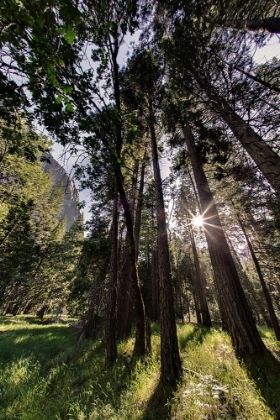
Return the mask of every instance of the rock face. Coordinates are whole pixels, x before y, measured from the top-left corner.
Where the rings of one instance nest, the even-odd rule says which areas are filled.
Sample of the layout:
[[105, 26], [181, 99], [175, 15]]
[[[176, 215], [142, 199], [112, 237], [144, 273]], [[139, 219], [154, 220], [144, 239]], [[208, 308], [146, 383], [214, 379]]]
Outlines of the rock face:
[[67, 218], [67, 223], [66, 230], [67, 232], [80, 215], [79, 204], [79, 195], [73, 180], [63, 167], [53, 158], [51, 154], [45, 154], [44, 157], [48, 159], [43, 163], [42, 168], [44, 172], [50, 172], [52, 177], [53, 183], [55, 185], [61, 184], [64, 186], [64, 190], [65, 196], [61, 213], [61, 218], [63, 218], [66, 214]]

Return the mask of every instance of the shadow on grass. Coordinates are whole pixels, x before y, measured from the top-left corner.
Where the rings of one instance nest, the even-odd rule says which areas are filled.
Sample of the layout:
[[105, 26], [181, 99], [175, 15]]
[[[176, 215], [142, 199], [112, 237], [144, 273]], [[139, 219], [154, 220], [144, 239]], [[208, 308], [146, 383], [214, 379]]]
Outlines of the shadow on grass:
[[275, 358], [268, 350], [264, 356], [252, 359], [245, 360], [244, 364], [248, 374], [255, 384], [257, 388], [267, 405], [270, 409], [273, 414], [275, 419], [280, 419], [280, 361]]
[[42, 322], [38, 317], [25, 315], [15, 315], [17, 316], [10, 315], [6, 315], [4, 316], [0, 316], [0, 323], [3, 323], [3, 325], [12, 324], [23, 324], [34, 325], [34, 324], [38, 325], [42, 325]]
[[202, 344], [202, 343], [206, 337], [211, 331], [209, 328], [199, 325], [194, 325], [193, 330], [190, 334], [179, 335], [178, 339], [180, 348], [182, 350], [191, 342], [195, 344]]
[[52, 326], [42, 327], [42, 325], [35, 325], [30, 328], [21, 328], [4, 331], [0, 336], [0, 357], [3, 365], [24, 357], [27, 357], [32, 354], [36, 356], [40, 360], [44, 360], [48, 355], [48, 358], [52, 358], [68, 346], [75, 342], [76, 333], [68, 327], [64, 326]]
[[[106, 368], [105, 363], [104, 343], [100, 340], [87, 340], [77, 343], [76, 338], [76, 332], [64, 325], [47, 325], [36, 319], [23, 317], [22, 319], [1, 318], [1, 328], [6, 330], [0, 337], [0, 352], [1, 368], [4, 374], [2, 384], [0, 379], [0, 418], [7, 418], [6, 411], [10, 413], [11, 418], [15, 418], [20, 410], [28, 413], [28, 419], [32, 420], [57, 418], [66, 419], [71, 415], [76, 416], [81, 409], [86, 415], [90, 415], [92, 408], [97, 405], [101, 410], [108, 405], [117, 411], [121, 406], [123, 393], [130, 385], [139, 369], [138, 359], [134, 359], [133, 363], [128, 364], [125, 358], [120, 356], [114, 368]], [[16, 386], [13, 380], [14, 376], [16, 380]]]
[[160, 381], [157, 386], [153, 394], [147, 403], [146, 408], [142, 416], [142, 420], [166, 420], [171, 418], [171, 413], [172, 399], [176, 390], [179, 385], [175, 383], [174, 385], [170, 384], [164, 384]]

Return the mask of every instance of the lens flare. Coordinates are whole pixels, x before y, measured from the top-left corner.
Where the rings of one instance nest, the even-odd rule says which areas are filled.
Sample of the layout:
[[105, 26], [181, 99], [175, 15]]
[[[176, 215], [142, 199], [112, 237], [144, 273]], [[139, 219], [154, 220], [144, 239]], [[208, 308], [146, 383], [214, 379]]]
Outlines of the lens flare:
[[204, 221], [202, 216], [195, 216], [194, 218], [193, 216], [192, 222], [194, 226], [203, 226], [203, 221]]

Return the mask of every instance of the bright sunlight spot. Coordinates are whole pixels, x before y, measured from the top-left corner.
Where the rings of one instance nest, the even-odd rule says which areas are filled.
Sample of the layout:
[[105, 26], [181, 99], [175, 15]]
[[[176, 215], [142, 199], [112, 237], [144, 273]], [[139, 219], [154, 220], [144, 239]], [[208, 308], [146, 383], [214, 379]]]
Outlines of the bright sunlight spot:
[[202, 216], [197, 216], [193, 217], [192, 221], [195, 226], [202, 226], [203, 224], [203, 220]]

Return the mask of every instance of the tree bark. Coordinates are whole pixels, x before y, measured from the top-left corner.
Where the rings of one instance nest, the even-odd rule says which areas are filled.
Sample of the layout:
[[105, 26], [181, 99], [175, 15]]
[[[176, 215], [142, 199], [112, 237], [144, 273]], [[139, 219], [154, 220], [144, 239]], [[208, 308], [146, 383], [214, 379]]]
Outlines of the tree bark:
[[128, 338], [131, 333], [133, 318], [133, 292], [131, 278], [132, 278], [131, 269], [131, 264], [129, 256], [129, 244], [128, 235], [126, 235], [124, 248], [123, 251], [123, 263], [121, 269], [120, 279], [118, 291], [117, 316], [117, 340], [123, 340]]
[[158, 252], [157, 247], [156, 249], [152, 249], [151, 256], [151, 301], [150, 316], [152, 321], [157, 322], [159, 321], [159, 283], [158, 262]]
[[204, 219], [204, 228], [210, 256], [214, 272], [214, 279], [223, 326], [225, 330], [229, 332], [234, 347], [238, 355], [244, 357], [263, 356], [267, 351], [261, 339], [241, 285], [235, 265], [229, 249], [209, 185], [204, 172], [202, 164], [196, 151], [194, 139], [191, 129], [189, 125], [185, 125], [183, 128], [184, 137], [186, 142], [192, 165], [193, 171]]
[[132, 218], [129, 204], [126, 195], [123, 184], [123, 179], [120, 166], [117, 162], [115, 165], [115, 172], [119, 195], [120, 195], [120, 199], [124, 212], [128, 236], [129, 244], [129, 257], [131, 265], [131, 269], [132, 285], [134, 292], [134, 296], [135, 308], [137, 317], [136, 328], [136, 335], [134, 349], [134, 354], [141, 356], [146, 356], [146, 330], [145, 309], [144, 304], [141, 293], [136, 262], [135, 246], [133, 221]]
[[[141, 356], [146, 356], [146, 322], [144, 302], [143, 301], [140, 288], [136, 259], [134, 235], [134, 230], [132, 214], [123, 184], [123, 177], [120, 165], [118, 161], [115, 164], [115, 176], [121, 204], [124, 211], [129, 243], [129, 258], [131, 266], [131, 271], [132, 285], [134, 292], [134, 296], [135, 308], [137, 316], [136, 329], [136, 335], [134, 349], [134, 354]], [[117, 109], [119, 114], [117, 119], [116, 130], [116, 141], [115, 148], [117, 157], [120, 158], [123, 143], [121, 111], [120, 89], [119, 76], [119, 66], [117, 61], [117, 57], [119, 52], [119, 46], [120, 48], [117, 29], [113, 35], [112, 33], [113, 43], [109, 37], [109, 44], [112, 63], [112, 72], [114, 95]]]
[[272, 187], [280, 195], [280, 157], [239, 115], [235, 112], [225, 99], [221, 97], [205, 78], [199, 77], [194, 71], [194, 75], [200, 87], [204, 90], [211, 101], [215, 110], [227, 124], [235, 136], [255, 163], [257, 167], [262, 173]]
[[145, 150], [144, 154], [142, 166], [141, 165], [140, 182], [138, 192], [138, 197], [136, 210], [135, 217], [134, 230], [136, 261], [137, 262], [138, 261], [139, 247], [140, 230], [141, 224], [141, 220], [143, 204], [144, 178], [145, 180], [145, 171], [146, 161], [145, 163], [146, 156], [146, 152]]
[[194, 261], [195, 271], [196, 275], [195, 284], [199, 301], [199, 305], [202, 317], [202, 324], [205, 326], [210, 327], [212, 326], [211, 319], [207, 302], [206, 296], [206, 292], [205, 288], [206, 282], [205, 278], [200, 266], [198, 255], [191, 226], [189, 230], [192, 248]]
[[[131, 333], [133, 318], [133, 293], [131, 280], [132, 276], [131, 273], [132, 271], [130, 266], [131, 262], [129, 256], [129, 237], [127, 231], [125, 241], [125, 246], [123, 250], [123, 263], [121, 268], [121, 272], [118, 290], [117, 305], [117, 340], [125, 340]], [[132, 209], [135, 209], [136, 195], [137, 182], [139, 166], [139, 161], [137, 160], [134, 165], [130, 195], [131, 199], [130, 202]], [[136, 228], [134, 228], [134, 236], [136, 259], [137, 260], [138, 249], [136, 235]]]
[[167, 229], [162, 186], [159, 164], [157, 145], [152, 105], [150, 102], [149, 107], [149, 125], [151, 142], [153, 166], [156, 192], [157, 208], [157, 230], [158, 250], [159, 272], [159, 305], [160, 317], [161, 339], [161, 377], [162, 381], [173, 381], [179, 379], [181, 372], [181, 364], [178, 345], [175, 316], [174, 308], [170, 261]]
[[277, 340], [280, 341], [280, 327], [273, 306], [272, 300], [270, 295], [264, 278], [257, 258], [255, 254], [250, 240], [248, 236], [243, 223], [239, 214], [237, 214], [237, 219], [245, 237], [247, 245], [249, 249], [256, 269], [260, 282], [266, 302], [273, 327]]
[[108, 316], [106, 322], [106, 364], [110, 366], [114, 364], [117, 358], [117, 349], [116, 328], [117, 324], [116, 313], [116, 292], [117, 288], [118, 268], [118, 198], [116, 197], [113, 202], [113, 215], [112, 219], [111, 242], [111, 263], [110, 278], [108, 294], [108, 303], [107, 312]]
[[248, 299], [250, 304], [252, 309], [253, 307], [253, 311], [258, 321], [260, 325], [261, 323], [259, 311], [263, 319], [267, 326], [267, 327], [272, 328], [272, 324], [270, 319], [267, 313], [267, 311], [263, 304], [263, 300], [258, 294], [255, 290], [250, 280], [247, 275], [244, 271], [238, 255], [232, 244], [230, 237], [226, 236], [228, 242], [230, 246], [231, 250], [234, 255], [237, 266], [242, 274], [241, 282], [243, 280], [244, 289], [247, 291], [247, 295], [251, 295], [251, 299]]
[[256, 19], [258, 18], [248, 20], [246, 25], [247, 29], [252, 31], [265, 30], [271, 33], [280, 33], [280, 18], [278, 17], [268, 17], [270, 18]]
[[268, 32], [278, 34], [276, 33], [280, 33], [280, 18], [278, 17], [267, 17], [269, 18], [264, 18], [262, 19], [258, 18], [243, 20], [226, 20], [225, 22], [225, 26], [242, 30], [246, 29], [252, 31], [258, 31], [265, 30]]

